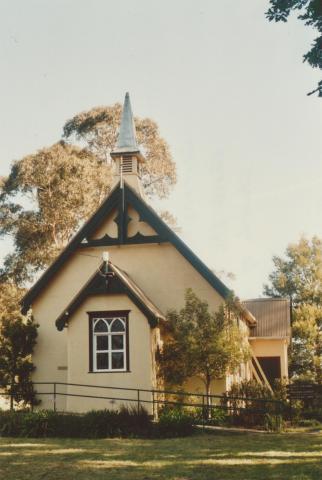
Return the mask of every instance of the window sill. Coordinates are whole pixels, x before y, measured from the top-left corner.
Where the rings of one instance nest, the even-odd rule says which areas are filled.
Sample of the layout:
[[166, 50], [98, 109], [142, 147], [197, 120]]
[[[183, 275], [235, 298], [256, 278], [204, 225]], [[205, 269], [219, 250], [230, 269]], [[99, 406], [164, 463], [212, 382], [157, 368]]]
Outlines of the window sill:
[[93, 374], [108, 374], [112, 373], [114, 374], [116, 373], [121, 374], [128, 373], [132, 373], [131, 370], [123, 370], [115, 371], [111, 370], [113, 371], [89, 371], [86, 373]]

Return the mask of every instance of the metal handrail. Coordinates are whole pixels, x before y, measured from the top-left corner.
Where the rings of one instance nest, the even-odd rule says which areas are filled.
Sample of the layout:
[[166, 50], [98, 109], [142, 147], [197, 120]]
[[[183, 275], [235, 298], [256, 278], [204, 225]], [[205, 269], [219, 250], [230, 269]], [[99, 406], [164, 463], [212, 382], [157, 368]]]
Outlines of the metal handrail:
[[[153, 417], [155, 418], [157, 410], [155, 405], [165, 405], [200, 408], [203, 412], [207, 411], [209, 412], [219, 408], [234, 413], [245, 411], [252, 414], [264, 414], [268, 412], [261, 409], [270, 404], [274, 404], [278, 407], [275, 411], [276, 414], [282, 411], [282, 402], [279, 400], [262, 398], [262, 399], [230, 395], [209, 395], [202, 393], [196, 393], [180, 391], [152, 389], [141, 389], [130, 387], [116, 387], [112, 386], [84, 384], [61, 382], [33, 382], [34, 386], [40, 385], [53, 386], [53, 391], [35, 392], [37, 396], [48, 395], [53, 397], [53, 410], [57, 412], [57, 396], [98, 399], [125, 402], [133, 402], [137, 404], [138, 412], [143, 404], [152, 404]], [[57, 390], [57, 386], [74, 387], [79, 387], [132, 392], [136, 392], [135, 398], [128, 398], [121, 396], [92, 395], [79, 393], [63, 392]], [[184, 401], [184, 397], [199, 397], [200, 401], [195, 403], [187, 401]], [[182, 400], [159, 398], [166, 395], [183, 397]], [[142, 397], [141, 393], [150, 393], [153, 399], [147, 399]], [[18, 394], [16, 393], [4, 393], [1, 395], [9, 397]], [[217, 399], [221, 400], [220, 404], [213, 404], [213, 399]], [[257, 402], [252, 406], [246, 405], [249, 402]], [[235, 400], [240, 403], [234, 404]]]
[[[97, 388], [115, 390], [128, 391], [148, 393], [173, 395], [182, 396], [202, 397], [212, 399], [222, 399], [226, 401], [233, 400], [249, 401], [269, 403], [274, 403], [278, 404], [281, 403], [280, 400], [265, 398], [258, 399], [258, 398], [247, 397], [231, 395], [223, 395], [198, 393], [179, 391], [166, 390], [152, 389], [147, 389], [128, 387], [124, 387], [108, 386], [100, 385], [84, 384], [61, 382], [33, 382], [33, 385], [56, 385], [81, 387], [92, 388]], [[41, 392], [37, 394], [42, 394]]]

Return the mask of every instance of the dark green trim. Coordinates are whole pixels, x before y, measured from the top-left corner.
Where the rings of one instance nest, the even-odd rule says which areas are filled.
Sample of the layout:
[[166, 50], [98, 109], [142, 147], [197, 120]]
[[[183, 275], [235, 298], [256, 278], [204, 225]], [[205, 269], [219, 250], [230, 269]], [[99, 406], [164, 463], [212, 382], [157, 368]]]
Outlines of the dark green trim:
[[116, 273], [110, 273], [107, 279], [100, 273], [104, 266], [104, 262], [99, 269], [84, 286], [68, 305], [57, 319], [55, 323], [58, 330], [61, 332], [68, 323], [69, 319], [88, 296], [97, 295], [102, 295], [123, 294], [127, 295], [130, 299], [146, 317], [151, 327], [155, 327], [158, 323], [158, 317], [156, 317], [136, 294], [135, 292], [128, 287]]
[[158, 235], [144, 235], [139, 232], [134, 235], [135, 236], [129, 237], [127, 238], [125, 244], [140, 244], [159, 243], [163, 243], [167, 241], [167, 239], [162, 237]]
[[79, 246], [81, 248], [85, 248], [101, 246], [108, 246], [117, 245], [119, 244], [119, 240], [120, 239], [111, 237], [107, 234], [104, 235], [104, 236], [98, 239], [91, 239], [81, 243]]
[[[22, 301], [22, 312], [26, 313], [34, 300], [63, 264], [76, 249], [94, 246], [125, 244], [144, 243], [157, 243], [168, 242], [172, 243], [175, 247], [191, 264], [220, 295], [225, 298], [232, 293], [192, 251], [167, 225], [145, 201], [138, 197], [132, 188], [124, 182], [124, 194], [125, 210], [122, 209], [122, 190], [118, 184], [102, 204], [96, 212], [75, 236], [65, 249], [40, 278], [24, 297]], [[149, 236], [145, 236], [138, 234], [133, 237], [128, 238], [124, 238], [124, 228], [123, 233], [119, 231], [118, 239], [112, 239], [111, 237], [84, 242], [113, 209], [117, 208], [119, 213], [117, 223], [124, 225], [127, 220], [125, 212], [130, 204], [139, 214], [141, 220], [147, 222], [157, 233], [157, 235]], [[120, 243], [121, 233], [124, 241]]]
[[[126, 238], [122, 243], [123, 245], [140, 244], [159, 243], [163, 243], [167, 241], [167, 240], [158, 235], [154, 235], [146, 236], [138, 232], [134, 236]], [[119, 239], [110, 237], [107, 234], [102, 237], [98, 239], [90, 240], [86, 242], [82, 242], [79, 246], [81, 248], [87, 248], [101, 246], [110, 246], [119, 245]]]

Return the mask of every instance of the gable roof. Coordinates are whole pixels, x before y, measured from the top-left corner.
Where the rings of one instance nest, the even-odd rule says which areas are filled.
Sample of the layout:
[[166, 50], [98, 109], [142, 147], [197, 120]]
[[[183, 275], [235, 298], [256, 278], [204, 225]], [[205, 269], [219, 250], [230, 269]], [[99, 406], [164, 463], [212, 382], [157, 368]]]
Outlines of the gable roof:
[[260, 298], [258, 299], [246, 300], [244, 303], [247, 309], [255, 316], [257, 323], [255, 327], [250, 332], [251, 337], [289, 338], [291, 333], [290, 320], [290, 303], [289, 299], [281, 298]]
[[[159, 243], [166, 242], [170, 242], [190, 263], [200, 274], [223, 298], [226, 298], [232, 293], [223, 283], [193, 252], [142, 198], [138, 197], [134, 190], [125, 182], [123, 188], [120, 188], [120, 183], [118, 183], [92, 216], [78, 232], [57, 258], [48, 268], [23, 298], [21, 303], [22, 305], [22, 312], [26, 313], [35, 299], [45, 287], [51, 279], [77, 248], [83, 248], [87, 246], [102, 245], [108, 246], [119, 244], [148, 243], [155, 242]], [[128, 219], [127, 214], [124, 210], [124, 204], [129, 204], [137, 210], [141, 220], [149, 223], [157, 233], [156, 237], [145, 237], [139, 234], [132, 238], [127, 239], [124, 235], [124, 226]], [[106, 236], [98, 242], [90, 242], [88, 239], [91, 233], [93, 233], [103, 219], [107, 217], [115, 207], [119, 209], [119, 213], [117, 222], [119, 227], [119, 235], [117, 239]]]
[[89, 295], [114, 294], [125, 293], [146, 317], [152, 327], [156, 326], [159, 320], [165, 320], [163, 313], [158, 309], [126, 272], [109, 262], [103, 262], [99, 268], [90, 279], [66, 307], [57, 319], [55, 323], [58, 330], [62, 330], [72, 315], [76, 310]]

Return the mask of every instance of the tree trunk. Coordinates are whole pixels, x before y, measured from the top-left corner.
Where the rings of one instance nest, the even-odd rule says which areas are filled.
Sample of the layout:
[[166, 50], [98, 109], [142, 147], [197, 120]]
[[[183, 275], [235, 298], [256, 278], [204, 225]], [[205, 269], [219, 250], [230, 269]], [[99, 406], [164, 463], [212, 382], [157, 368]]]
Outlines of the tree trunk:
[[14, 381], [14, 376], [11, 377], [10, 387], [10, 391], [9, 389], [10, 395], [10, 411], [13, 411], [14, 409], [14, 396], [13, 398], [14, 386], [15, 382]]
[[211, 418], [211, 396], [210, 398], [211, 392], [210, 386], [211, 384], [211, 379], [209, 375], [207, 375], [205, 385], [206, 383], [206, 406], [207, 404], [206, 411], [206, 418], [209, 419]]

